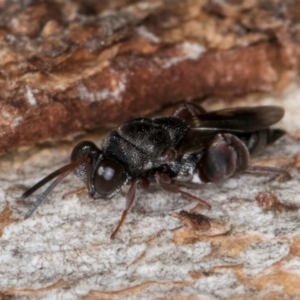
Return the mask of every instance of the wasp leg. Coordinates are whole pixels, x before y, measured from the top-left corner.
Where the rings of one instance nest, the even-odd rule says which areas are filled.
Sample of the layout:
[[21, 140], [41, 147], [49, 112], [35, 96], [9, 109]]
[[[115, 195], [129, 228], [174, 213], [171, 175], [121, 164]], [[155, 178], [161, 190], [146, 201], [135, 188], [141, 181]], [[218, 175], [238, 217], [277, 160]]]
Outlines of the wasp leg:
[[154, 176], [155, 176], [155, 179], [158, 184], [162, 189], [172, 193], [178, 193], [192, 200], [194, 200], [198, 202], [204, 206], [210, 209], [211, 207], [211, 205], [207, 203], [207, 202], [191, 194], [180, 189], [172, 183], [172, 181], [170, 177], [163, 173], [156, 172]]
[[114, 239], [124, 222], [128, 213], [128, 212], [134, 201], [136, 193], [137, 188], [139, 185], [144, 188], [147, 188], [149, 184], [149, 181], [145, 178], [138, 178], [134, 180], [129, 189], [126, 196], [126, 204], [119, 222], [117, 226], [111, 235], [111, 239]]
[[62, 196], [62, 199], [65, 199], [73, 195], [79, 195], [83, 193], [86, 193], [87, 191], [87, 187], [83, 187], [66, 193]]
[[202, 107], [196, 104], [192, 103], [185, 102], [181, 104], [173, 114], [173, 116], [181, 119], [185, 121], [189, 126], [194, 127], [199, 127], [199, 121], [197, 117], [197, 116], [202, 114], [206, 112]]
[[291, 176], [288, 171], [285, 170], [280, 168], [264, 166], [248, 166], [245, 172], [250, 173], [255, 173], [270, 174], [274, 174], [287, 180], [291, 179]]
[[217, 134], [210, 144], [210, 145], [201, 158], [197, 164], [197, 168], [200, 179], [205, 182], [219, 182], [226, 178], [244, 171], [247, 169], [249, 158], [249, 152], [247, 148], [243, 142], [239, 139], [233, 135], [229, 134]]

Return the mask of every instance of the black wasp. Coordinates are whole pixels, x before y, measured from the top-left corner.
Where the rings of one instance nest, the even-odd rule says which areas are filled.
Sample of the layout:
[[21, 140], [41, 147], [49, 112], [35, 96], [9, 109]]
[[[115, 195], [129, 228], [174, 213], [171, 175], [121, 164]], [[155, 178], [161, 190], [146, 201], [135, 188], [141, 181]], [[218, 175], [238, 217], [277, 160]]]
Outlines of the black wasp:
[[49, 181], [54, 180], [49, 186], [38, 198], [26, 214], [25, 218], [29, 217], [60, 181], [72, 171], [85, 183], [89, 195], [95, 199], [109, 199], [121, 191], [125, 184], [130, 184], [126, 197], [126, 206], [118, 225], [110, 237], [114, 238], [123, 223], [130, 208], [135, 198], [136, 191], [138, 186], [145, 188], [152, 182], [156, 182], [161, 188], [170, 192], [177, 193], [199, 201], [205, 206], [210, 207], [206, 202], [180, 189], [177, 183], [192, 182], [197, 183], [218, 182], [226, 178], [245, 171], [250, 172], [272, 172], [287, 175], [284, 170], [267, 167], [249, 167], [249, 157], [259, 152], [282, 136], [285, 132], [279, 129], [270, 129], [269, 126], [279, 121], [284, 116], [284, 110], [276, 106], [268, 106], [233, 108], [207, 112], [200, 106], [190, 103], [183, 103], [172, 116], [152, 118], [139, 118], [131, 120], [106, 135], [102, 142], [100, 149], [93, 143], [89, 141], [80, 142], [73, 150], [71, 156], [71, 163], [50, 174], [25, 192], [21, 198], [26, 198]]

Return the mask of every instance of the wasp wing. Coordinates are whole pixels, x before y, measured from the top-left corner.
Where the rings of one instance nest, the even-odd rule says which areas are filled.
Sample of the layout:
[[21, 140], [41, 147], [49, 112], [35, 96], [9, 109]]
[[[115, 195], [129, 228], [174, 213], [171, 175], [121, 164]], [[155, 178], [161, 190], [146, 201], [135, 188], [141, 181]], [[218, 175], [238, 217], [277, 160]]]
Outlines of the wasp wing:
[[214, 137], [219, 133], [229, 133], [238, 136], [242, 136], [247, 133], [265, 129], [279, 121], [284, 116], [284, 111], [281, 107], [275, 106], [260, 106], [258, 107], [252, 107], [232, 108], [209, 112], [201, 114], [202, 115], [193, 116], [193, 123], [198, 127], [190, 127], [190, 128], [184, 140], [177, 150], [179, 154], [183, 154], [199, 152], [207, 148]]
[[196, 119], [194, 123], [197, 124], [197, 127], [193, 127], [193, 130], [204, 131], [208, 130], [210, 131], [214, 130], [215, 131], [223, 129], [238, 132], [251, 132], [263, 129], [268, 127], [272, 125], [281, 120], [284, 114], [284, 110], [280, 107], [276, 106], [259, 106], [257, 107], [252, 107], [232, 108], [209, 112], [197, 115]]

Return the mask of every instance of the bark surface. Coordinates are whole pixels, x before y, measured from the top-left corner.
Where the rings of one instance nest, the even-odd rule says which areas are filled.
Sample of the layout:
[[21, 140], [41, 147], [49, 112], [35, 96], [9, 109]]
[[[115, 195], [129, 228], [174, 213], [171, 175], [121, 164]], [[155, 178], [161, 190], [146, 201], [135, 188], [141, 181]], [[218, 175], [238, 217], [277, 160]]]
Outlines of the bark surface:
[[0, 134], [0, 152], [4, 153], [24, 146], [31, 146], [40, 142], [66, 139], [90, 129], [120, 125], [129, 118], [142, 116], [156, 111], [164, 105], [184, 100], [214, 96], [225, 96], [230, 97], [254, 92], [265, 92], [283, 88], [297, 76], [300, 66], [300, 45], [299, 6], [297, 1], [215, 1], [195, 0], [181, 1], [177, 0], [133, 1], [126, 0], [106, 1], [28, 1], [11, 1], [5, 0], [0, 2]]

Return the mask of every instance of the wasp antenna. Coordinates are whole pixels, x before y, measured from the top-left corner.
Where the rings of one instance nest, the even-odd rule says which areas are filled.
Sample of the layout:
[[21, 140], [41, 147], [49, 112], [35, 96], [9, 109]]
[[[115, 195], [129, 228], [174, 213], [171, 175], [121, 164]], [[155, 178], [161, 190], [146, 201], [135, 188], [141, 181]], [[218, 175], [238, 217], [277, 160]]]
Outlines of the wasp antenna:
[[72, 171], [74, 169], [78, 166], [82, 164], [90, 161], [90, 158], [86, 156], [83, 157], [75, 161], [70, 163], [59, 169], [50, 174], [38, 182], [33, 186], [31, 188], [24, 192], [20, 198], [22, 200], [26, 198], [32, 194], [37, 190], [50, 181], [56, 177], [68, 171]]
[[32, 205], [28, 211], [25, 216], [25, 219], [29, 218], [37, 208], [47, 197], [56, 186], [59, 183], [73, 170], [78, 166], [84, 163], [89, 162], [90, 162], [90, 158], [86, 156], [83, 157], [55, 171], [44, 178], [32, 187], [25, 192], [21, 197], [21, 199], [25, 199], [41, 187], [56, 177], [57, 177], [49, 186], [37, 199]]
[[29, 218], [38, 207], [47, 197], [56, 186], [58, 184], [73, 170], [70, 169], [64, 173], [60, 174], [49, 186], [37, 199], [32, 205], [29, 209], [24, 218], [25, 219]]

